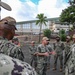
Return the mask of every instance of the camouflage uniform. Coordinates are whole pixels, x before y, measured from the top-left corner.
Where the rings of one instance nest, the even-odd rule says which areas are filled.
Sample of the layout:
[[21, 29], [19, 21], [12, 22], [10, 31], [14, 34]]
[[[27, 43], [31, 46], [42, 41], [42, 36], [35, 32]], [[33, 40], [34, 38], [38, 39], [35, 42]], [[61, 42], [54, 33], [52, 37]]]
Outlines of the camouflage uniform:
[[[46, 75], [47, 67], [47, 58], [49, 57], [45, 56], [37, 56], [37, 71], [38, 75]], [[43, 53], [48, 52], [48, 48], [45, 46], [41, 44], [38, 46], [37, 52]]]
[[55, 45], [55, 50], [56, 54], [54, 56], [54, 69], [55, 71], [57, 64], [57, 60], [59, 56], [60, 64], [60, 71], [63, 67], [63, 56], [64, 44], [60, 41], [58, 42], [56, 42]]
[[13, 58], [10, 57], [6, 55], [0, 53], [0, 75], [37, 75], [36, 70], [35, 72], [34, 68], [31, 67], [28, 63], [20, 61], [20, 60]]
[[19, 42], [18, 38], [13, 38], [12, 40], [12, 44], [13, 43], [17, 45], [19, 44]]
[[31, 56], [31, 63], [30, 63], [32, 67], [32, 65], [34, 61], [34, 66], [36, 70], [37, 62], [37, 56], [33, 54], [37, 51], [37, 47], [34, 45], [35, 46], [30, 46], [29, 49]]
[[75, 75], [75, 45], [74, 43], [71, 47], [71, 49], [67, 56], [68, 59], [66, 63], [65, 71], [65, 75]]
[[6, 39], [5, 39], [2, 37], [0, 37], [0, 51], [1, 49], [0, 53], [1, 52], [14, 58], [16, 58], [23, 61], [24, 60], [24, 56], [20, 47], [19, 47], [13, 43], [12, 43]]
[[[47, 67], [49, 70], [50, 66], [50, 62], [51, 54], [50, 54], [47, 59]], [[50, 44], [49, 43], [46, 45], [48, 49], [48, 52], [52, 52], [53, 49], [52, 49]]]
[[[23, 58], [21, 49], [16, 45], [9, 41], [9, 40], [13, 40], [11, 39], [13, 38], [15, 34], [16, 26], [15, 27], [16, 22], [15, 19], [9, 16], [7, 17], [3, 18], [5, 19], [0, 20], [0, 53], [1, 51], [0, 56], [0, 75], [37, 75], [34, 69], [28, 64], [24, 62], [20, 61], [21, 59], [22, 61]], [[15, 59], [16, 57], [17, 59]], [[19, 59], [20, 59], [19, 61], [18, 59]], [[3, 53], [5, 54], [2, 54]], [[8, 55], [10, 56], [7, 56]]]
[[64, 52], [65, 54], [65, 58], [64, 62], [65, 62], [67, 58], [66, 58], [69, 52], [70, 52], [71, 44], [70, 42], [67, 43], [66, 41], [65, 46]]
[[16, 45], [10, 42], [9, 40], [13, 40], [11, 39], [13, 38], [15, 34], [15, 30], [17, 30], [15, 24], [16, 24], [16, 20], [13, 18], [9, 16], [7, 17], [6, 17], [1, 20], [0, 21], [0, 33], [1, 31], [0, 36], [0, 52], [1, 52], [14, 58], [17, 58], [21, 60], [24, 60], [23, 54], [20, 48]]
[[69, 52], [66, 58], [67, 58], [66, 62], [65, 71], [65, 75], [75, 75], [75, 33], [72, 38], [73, 38], [73, 41]]

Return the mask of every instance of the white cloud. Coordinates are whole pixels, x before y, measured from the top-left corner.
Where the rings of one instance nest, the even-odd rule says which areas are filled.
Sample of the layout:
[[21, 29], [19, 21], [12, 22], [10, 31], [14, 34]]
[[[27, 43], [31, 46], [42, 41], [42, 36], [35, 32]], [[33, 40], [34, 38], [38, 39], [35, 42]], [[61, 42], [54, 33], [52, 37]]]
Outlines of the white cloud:
[[61, 2], [64, 0], [40, 0], [38, 4], [39, 5], [35, 5], [32, 1], [31, 3], [31, 0], [27, 0], [26, 2], [20, 2], [20, 0], [2, 0], [2, 2], [6, 3], [11, 6], [12, 10], [13, 11], [8, 11], [3, 8], [2, 7], [1, 16], [2, 18], [8, 16], [12, 16], [13, 17], [18, 21], [23, 21], [36, 19], [36, 15], [39, 13], [44, 13], [46, 17], [47, 16], [49, 18], [55, 17], [59, 17], [60, 14], [63, 8], [64, 9], [65, 8], [69, 5]]
[[1, 16], [3, 18], [7, 16], [12, 16], [13, 17], [18, 21], [24, 21], [34, 19], [36, 11], [37, 11], [36, 6], [35, 4], [30, 1], [25, 2], [21, 2], [18, 0], [3, 0], [4, 3], [6, 3], [11, 6], [12, 10], [13, 11], [8, 11], [3, 8], [2, 7]]
[[62, 9], [63, 9], [67, 7], [69, 5], [67, 4], [62, 3], [63, 0], [43, 0], [39, 2], [38, 10], [40, 14], [41, 12], [44, 13], [47, 17], [51, 18], [54, 17], [59, 17], [60, 13], [61, 15]]

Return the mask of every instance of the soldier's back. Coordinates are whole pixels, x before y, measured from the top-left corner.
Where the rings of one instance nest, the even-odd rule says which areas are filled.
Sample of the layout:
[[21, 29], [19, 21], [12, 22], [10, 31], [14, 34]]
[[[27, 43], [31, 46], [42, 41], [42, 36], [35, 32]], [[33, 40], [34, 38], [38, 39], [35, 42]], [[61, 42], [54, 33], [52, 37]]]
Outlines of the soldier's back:
[[65, 71], [65, 75], [75, 75], [75, 45], [74, 43], [71, 47], [70, 55], [67, 61]]
[[6, 55], [2, 54], [0, 54], [0, 75], [37, 75], [37, 74], [34, 69], [34, 68], [31, 67], [28, 63], [20, 61], [20, 60], [12, 58]]
[[17, 58], [21, 60], [22, 56], [24, 58], [21, 50], [20, 47], [11, 42], [6, 39], [0, 38], [0, 52], [4, 54], [8, 55], [12, 57]]

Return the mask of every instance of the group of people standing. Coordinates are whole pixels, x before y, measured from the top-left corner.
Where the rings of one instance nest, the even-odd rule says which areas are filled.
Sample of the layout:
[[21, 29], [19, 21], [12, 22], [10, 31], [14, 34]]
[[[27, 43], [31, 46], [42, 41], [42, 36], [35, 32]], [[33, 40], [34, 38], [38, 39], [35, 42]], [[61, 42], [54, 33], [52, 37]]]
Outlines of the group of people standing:
[[[47, 37], [43, 37], [42, 40], [41, 44], [40, 44], [37, 46], [36, 47], [34, 41], [31, 42], [31, 46], [29, 47], [32, 59], [31, 57], [31, 64], [32, 66], [32, 61], [34, 61], [34, 67], [36, 70], [38, 74], [39, 75], [46, 75], [47, 67], [49, 68], [50, 62], [48, 59], [50, 59], [50, 54], [52, 54], [52, 50], [51, 46], [50, 49], [51, 51], [49, 51], [48, 47], [49, 49], [49, 45], [47, 48], [47, 46], [49, 39]], [[48, 63], [48, 64], [47, 65], [47, 63]], [[36, 64], [36, 65], [35, 66], [35, 64]]]
[[[14, 18], [10, 17], [6, 17], [1, 20], [0, 21], [0, 55], [2, 54], [9, 56], [8, 58], [9, 58], [11, 62], [9, 63], [14, 67], [10, 70], [8, 70], [10, 68], [6, 69], [9, 71], [5, 72], [7, 71], [5, 70], [2, 71], [0, 69], [0, 72], [1, 75], [4, 75], [4, 73], [8, 73], [8, 75], [34, 75], [46, 75], [47, 68], [48, 70], [50, 67], [50, 59], [52, 54], [54, 57], [54, 63], [53, 70], [54, 72], [57, 68], [57, 61], [59, 57], [60, 65], [60, 72], [62, 72], [64, 70], [65, 75], [75, 75], [75, 35], [72, 37], [73, 41], [71, 41], [71, 39], [68, 35], [66, 38], [66, 42], [63, 42], [61, 41], [59, 36], [56, 37], [56, 41], [54, 45], [54, 48], [52, 48], [52, 47], [49, 43], [49, 39], [47, 37], [43, 37], [41, 42], [42, 43], [36, 46], [34, 41], [31, 42], [31, 46], [29, 47], [31, 54], [31, 66], [28, 64], [24, 62], [20, 62], [23, 61], [24, 61], [24, 56], [22, 51], [18, 44], [18, 42], [14, 42], [14, 40], [12, 40], [13, 38], [15, 34], [15, 30], [17, 30], [15, 24], [16, 26], [16, 20]], [[35, 70], [31, 67], [33, 62], [34, 62], [34, 66]], [[2, 64], [3, 64], [2, 66], [0, 65], [0, 68], [1, 69], [2, 67], [4, 65], [5, 66], [3, 63]], [[17, 59], [19, 59], [17, 63], [15, 60]], [[22, 69], [21, 71], [16, 71], [19, 70]], [[11, 40], [13, 41], [11, 43], [10, 40]], [[64, 55], [63, 57], [63, 53], [64, 51]], [[8, 63], [7, 67], [9, 65]], [[64, 58], [64, 63], [63, 61]], [[12, 62], [13, 64], [10, 63]], [[11, 60], [10, 58], [11, 56]], [[0, 63], [1, 64], [1, 62], [1, 61], [0, 62]], [[36, 73], [35, 71], [36, 69]], [[1, 59], [0, 59], [1, 60], [3, 60]], [[20, 60], [22, 61], [19, 61]]]
[[[75, 36], [72, 37], [73, 40], [71, 40], [70, 36], [68, 36], [66, 37], [66, 41], [64, 42], [63, 43], [58, 35], [56, 38], [56, 42], [54, 44], [54, 48], [52, 48], [52, 47], [49, 43], [49, 39], [47, 37], [43, 37], [42, 40], [41, 44], [36, 45], [34, 41], [31, 42], [31, 46], [29, 47], [31, 55], [31, 67], [33, 62], [34, 62], [34, 67], [38, 74], [39, 75], [46, 75], [47, 68], [48, 70], [50, 67], [50, 62], [51, 60], [50, 59], [52, 54], [54, 58], [54, 65], [52, 70], [54, 71], [57, 70], [57, 62], [59, 57], [60, 67], [60, 72], [64, 72], [64, 75], [74, 75], [75, 73], [74, 71], [74, 74], [70, 74], [66, 72], [69, 72], [66, 70], [68, 70], [71, 63], [69, 65], [69, 60], [71, 60], [71, 56], [72, 50], [73, 49], [75, 45], [74, 46], [75, 40]], [[73, 64], [72, 66], [74, 67]], [[68, 65], [68, 69], [67, 67]], [[73, 54], [74, 56], [74, 53]]]

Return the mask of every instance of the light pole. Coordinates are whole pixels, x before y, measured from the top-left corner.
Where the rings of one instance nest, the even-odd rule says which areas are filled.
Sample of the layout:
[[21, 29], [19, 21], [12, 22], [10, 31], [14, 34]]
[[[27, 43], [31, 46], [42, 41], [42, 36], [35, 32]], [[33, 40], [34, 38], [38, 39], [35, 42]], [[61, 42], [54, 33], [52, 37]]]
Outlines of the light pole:
[[2, 7], [7, 10], [10, 11], [12, 10], [10, 6], [7, 4], [3, 2], [1, 2], [1, 0], [0, 1], [0, 20], [1, 18], [1, 7]]

